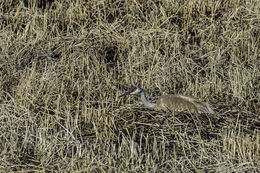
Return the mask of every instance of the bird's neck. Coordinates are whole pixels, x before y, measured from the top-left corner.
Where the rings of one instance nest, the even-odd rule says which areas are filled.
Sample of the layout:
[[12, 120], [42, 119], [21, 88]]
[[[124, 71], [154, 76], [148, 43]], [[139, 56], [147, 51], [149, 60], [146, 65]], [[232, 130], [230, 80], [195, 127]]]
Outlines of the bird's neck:
[[141, 99], [145, 106], [152, 108], [154, 108], [156, 104], [154, 103], [149, 102], [146, 97], [144, 92], [141, 92]]

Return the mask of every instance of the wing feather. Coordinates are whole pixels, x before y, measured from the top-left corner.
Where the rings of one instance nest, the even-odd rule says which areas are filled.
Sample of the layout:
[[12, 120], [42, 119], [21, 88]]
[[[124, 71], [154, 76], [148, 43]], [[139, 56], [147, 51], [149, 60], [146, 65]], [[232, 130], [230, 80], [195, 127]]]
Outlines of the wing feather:
[[200, 113], [214, 113], [213, 109], [211, 108], [209, 104], [205, 103], [190, 97], [179, 95], [164, 95], [160, 97], [156, 104], [157, 109], [161, 109], [166, 111], [170, 110], [174, 112], [178, 112], [185, 111], [193, 113], [195, 112]]

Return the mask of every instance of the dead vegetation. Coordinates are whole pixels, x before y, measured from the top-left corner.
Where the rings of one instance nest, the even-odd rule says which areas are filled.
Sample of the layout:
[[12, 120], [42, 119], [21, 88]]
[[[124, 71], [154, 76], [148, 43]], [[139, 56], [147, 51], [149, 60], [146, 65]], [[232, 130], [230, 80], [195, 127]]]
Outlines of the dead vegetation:
[[[0, 83], [0, 172], [31, 172], [35, 171], [58, 172], [70, 171], [79, 172], [257, 172], [260, 168], [260, 117], [260, 93], [260, 1], [225, 0], [152, 1], [75, 1], [54, 1], [9, 0], [0, 2]], [[213, 115], [202, 114], [198, 115], [185, 113], [175, 114], [157, 111], [145, 108], [133, 97], [118, 99], [125, 89], [137, 84], [141, 85], [149, 94], [149, 99], [155, 99], [166, 93], [189, 95], [211, 103], [217, 113]]]

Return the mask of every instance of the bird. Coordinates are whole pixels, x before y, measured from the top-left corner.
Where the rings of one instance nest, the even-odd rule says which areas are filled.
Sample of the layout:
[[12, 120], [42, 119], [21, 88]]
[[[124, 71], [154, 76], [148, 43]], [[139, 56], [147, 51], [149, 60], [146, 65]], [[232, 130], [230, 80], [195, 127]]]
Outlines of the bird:
[[131, 89], [118, 97], [120, 98], [127, 95], [136, 95], [141, 96], [141, 99], [145, 106], [151, 108], [159, 110], [175, 112], [180, 112], [199, 113], [205, 113], [214, 114], [214, 112], [210, 105], [208, 103], [202, 102], [194, 98], [186, 96], [180, 95], [175, 95], [169, 94], [160, 96], [160, 98], [155, 102], [157, 103], [152, 103], [147, 100], [146, 95], [144, 89], [139, 86], [135, 86], [131, 88], [129, 88]]

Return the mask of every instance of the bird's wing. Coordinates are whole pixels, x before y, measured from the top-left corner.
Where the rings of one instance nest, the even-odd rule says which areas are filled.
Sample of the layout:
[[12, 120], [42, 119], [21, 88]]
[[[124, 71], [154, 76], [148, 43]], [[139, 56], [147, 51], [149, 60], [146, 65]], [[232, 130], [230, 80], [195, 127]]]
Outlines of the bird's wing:
[[197, 107], [198, 113], [202, 113], [202, 112], [206, 113], [210, 113], [213, 114], [214, 112], [213, 110], [208, 103], [202, 102], [196, 99], [190, 97], [179, 95], [178, 96], [180, 97], [190, 102], [191, 102]]
[[172, 95], [168, 94], [170, 95], [165, 95], [161, 96], [157, 103], [157, 106], [160, 108], [166, 110], [164, 109], [170, 110], [176, 112], [186, 111], [193, 112], [197, 112], [197, 108], [194, 104], [193, 101], [194, 99], [185, 96], [177, 95]]
[[205, 103], [191, 97], [180, 95], [172, 95], [168, 94], [170, 95], [165, 95], [160, 97], [159, 102], [158, 101], [159, 106], [165, 109], [169, 109], [173, 111], [183, 111], [194, 112], [203, 113], [201, 112], [208, 113], [214, 113], [214, 112], [210, 106], [208, 105], [210, 104]]

